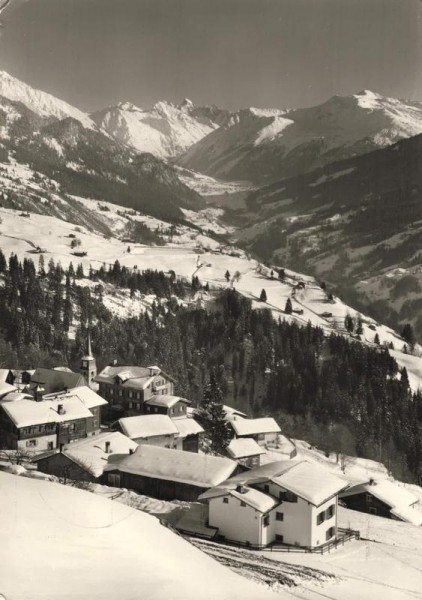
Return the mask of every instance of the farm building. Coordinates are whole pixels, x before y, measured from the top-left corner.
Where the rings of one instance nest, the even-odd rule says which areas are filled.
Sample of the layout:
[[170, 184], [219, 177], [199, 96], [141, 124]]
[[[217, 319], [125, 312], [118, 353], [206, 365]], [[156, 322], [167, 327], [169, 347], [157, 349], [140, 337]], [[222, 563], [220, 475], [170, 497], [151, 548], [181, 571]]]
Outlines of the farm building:
[[229, 457], [236, 461], [241, 465], [248, 468], [258, 467], [260, 463], [260, 456], [266, 452], [253, 438], [233, 438], [227, 448], [227, 453]]
[[138, 444], [149, 444], [169, 448], [176, 448], [177, 444], [176, 439], [178, 435], [178, 430], [174, 423], [167, 415], [158, 414], [152, 415], [143, 415], [121, 418], [117, 423], [117, 428], [125, 435], [134, 441]]
[[37, 463], [38, 470], [64, 479], [82, 481], [98, 481], [102, 476], [105, 468], [111, 462], [117, 462], [137, 448], [137, 444], [124, 435], [118, 432], [108, 432], [74, 442], [59, 449], [36, 456], [33, 461]]
[[86, 382], [82, 374], [73, 372], [66, 368], [57, 368], [51, 369], [41, 368], [37, 368], [33, 374], [30, 382], [25, 389], [35, 397], [40, 400], [44, 394], [45, 395], [67, 391], [67, 390], [78, 387], [85, 386]]
[[189, 400], [177, 396], [169, 395], [155, 395], [145, 401], [144, 412], [147, 414], [153, 413], [158, 414], [164, 414], [170, 417], [176, 417], [185, 416], [187, 413], [187, 408], [190, 403]]
[[176, 449], [192, 452], [198, 452], [199, 448], [199, 443], [200, 437], [204, 430], [194, 418], [188, 416], [174, 417], [172, 420], [178, 431], [178, 436], [176, 440], [177, 444]]
[[41, 400], [24, 398], [19, 400], [8, 402], [2, 402], [0, 406], [0, 438], [2, 446], [9, 449], [29, 449], [35, 451], [51, 450], [78, 439], [85, 438], [100, 432], [101, 418], [101, 409], [107, 402], [85, 385], [59, 394], [43, 395]]
[[258, 444], [263, 445], [269, 443], [277, 444], [278, 436], [281, 431], [279, 426], [273, 418], [265, 418], [247, 419], [233, 417], [229, 422], [233, 430], [235, 438], [242, 438], [246, 437], [254, 439]]
[[314, 548], [335, 539], [337, 534], [337, 501], [338, 493], [347, 486], [346, 482], [320, 466], [306, 462], [279, 461], [246, 471], [223, 482], [201, 495], [200, 500], [206, 501], [209, 507], [208, 522], [209, 527], [218, 529], [218, 535], [226, 539], [255, 547], [264, 547], [272, 543], [300, 546]]
[[368, 482], [353, 485], [341, 493], [340, 497], [342, 501], [348, 508], [362, 512], [412, 523], [415, 525], [422, 525], [422, 513], [413, 507], [419, 502], [416, 497], [403, 487], [387, 480], [376, 481], [372, 479]]
[[105, 473], [105, 482], [114, 487], [124, 487], [152, 497], [169, 500], [176, 499], [190, 501], [196, 501], [199, 495], [209, 488], [217, 485], [235, 473], [237, 466], [235, 462], [227, 458], [181, 451], [147, 445], [139, 445], [134, 454], [125, 458], [116, 466], [108, 466]]

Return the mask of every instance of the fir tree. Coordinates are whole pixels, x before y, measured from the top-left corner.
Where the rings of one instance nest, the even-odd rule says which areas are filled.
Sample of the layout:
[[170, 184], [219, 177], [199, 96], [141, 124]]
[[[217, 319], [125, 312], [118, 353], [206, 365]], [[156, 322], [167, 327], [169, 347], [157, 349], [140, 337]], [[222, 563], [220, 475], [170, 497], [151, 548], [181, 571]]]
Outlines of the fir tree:
[[413, 328], [411, 324], [407, 323], [403, 328], [402, 333], [402, 337], [408, 345], [412, 348], [413, 348], [416, 342], [416, 339]]
[[225, 277], [226, 281], [229, 282], [230, 280], [230, 273], [227, 269], [225, 275]]
[[214, 370], [211, 370], [209, 381], [204, 390], [203, 397], [198, 413], [198, 419], [205, 431], [210, 441], [211, 451], [219, 454], [224, 453], [230, 442], [232, 435], [231, 428], [227, 421], [223, 406], [223, 392], [218, 384]]
[[345, 326], [346, 330], [350, 333], [353, 333], [354, 329], [354, 321], [350, 314], [348, 313], [347, 312], [345, 319]]
[[260, 296], [260, 301], [265, 302], [267, 302], [267, 295], [265, 289], [262, 289]]
[[285, 313], [288, 314], [292, 314], [293, 308], [292, 303], [290, 298], [287, 298], [285, 306]]

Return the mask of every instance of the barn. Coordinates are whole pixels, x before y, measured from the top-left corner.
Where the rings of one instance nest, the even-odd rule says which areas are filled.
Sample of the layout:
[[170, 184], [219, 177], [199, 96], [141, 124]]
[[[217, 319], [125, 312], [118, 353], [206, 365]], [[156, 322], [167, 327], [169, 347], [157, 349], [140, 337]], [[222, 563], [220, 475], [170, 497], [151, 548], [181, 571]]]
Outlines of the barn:
[[114, 487], [124, 487], [145, 495], [161, 499], [170, 500], [176, 499], [190, 501], [196, 501], [200, 495], [208, 489], [217, 485], [234, 474], [237, 469], [237, 463], [227, 458], [194, 453], [148, 445], [140, 445], [133, 454], [126, 457], [117, 465], [109, 465], [104, 471], [104, 482]]

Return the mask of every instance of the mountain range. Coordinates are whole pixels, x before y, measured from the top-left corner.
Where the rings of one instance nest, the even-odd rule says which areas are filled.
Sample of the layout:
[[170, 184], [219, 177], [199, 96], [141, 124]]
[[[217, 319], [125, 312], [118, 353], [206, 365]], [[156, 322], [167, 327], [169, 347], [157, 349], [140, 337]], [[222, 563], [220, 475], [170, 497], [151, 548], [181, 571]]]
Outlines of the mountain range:
[[[217, 214], [235, 230], [231, 237], [255, 255], [277, 264], [310, 272], [336, 286], [348, 301], [369, 310], [377, 318], [395, 326], [411, 321], [422, 337], [421, 303], [419, 296], [422, 291], [422, 257], [419, 252], [422, 226], [422, 103], [387, 98], [367, 90], [348, 97], [335, 96], [319, 106], [293, 110], [248, 108], [233, 112], [213, 106], [198, 107], [186, 98], [179, 106], [161, 100], [151, 109], [141, 109], [127, 102], [88, 114], [3, 72], [0, 76], [0, 173], [2, 206], [60, 216], [77, 223], [95, 218], [71, 200], [76, 196], [113, 203], [171, 222], [191, 221], [194, 227], [205, 218], [192, 216], [216, 200], [225, 210]], [[93, 229], [102, 229], [96, 217]], [[205, 228], [211, 230], [215, 224], [215, 220]]]

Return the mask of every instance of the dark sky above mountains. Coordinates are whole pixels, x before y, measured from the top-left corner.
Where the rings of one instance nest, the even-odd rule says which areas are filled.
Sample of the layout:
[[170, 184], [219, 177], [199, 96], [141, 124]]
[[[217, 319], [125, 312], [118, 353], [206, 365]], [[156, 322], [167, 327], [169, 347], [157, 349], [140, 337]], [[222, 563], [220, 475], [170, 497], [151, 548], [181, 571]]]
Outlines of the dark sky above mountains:
[[418, 0], [13, 0], [2, 16], [3, 27], [0, 42], [0, 68], [36, 87], [54, 94], [85, 110], [93, 110], [123, 100], [148, 108], [161, 98], [178, 103], [187, 96], [197, 104], [214, 104], [230, 108], [249, 106], [270, 107], [295, 107], [316, 104], [335, 94], [345, 95], [365, 89], [408, 99], [422, 99], [422, 3]]

